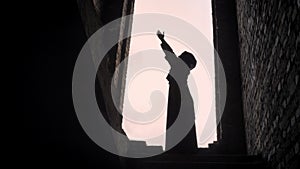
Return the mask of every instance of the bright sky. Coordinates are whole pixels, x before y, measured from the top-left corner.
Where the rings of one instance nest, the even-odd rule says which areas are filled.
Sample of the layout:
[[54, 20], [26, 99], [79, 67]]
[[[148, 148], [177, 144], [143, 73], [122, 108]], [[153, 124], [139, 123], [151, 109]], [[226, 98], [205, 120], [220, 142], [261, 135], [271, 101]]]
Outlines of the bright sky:
[[[145, 36], [132, 37], [131, 41], [129, 61], [126, 86], [125, 97], [128, 97], [134, 109], [140, 112], [145, 112], [150, 109], [153, 104], [150, 100], [150, 96], [153, 91], [158, 90], [162, 92], [166, 98], [162, 114], [149, 123], [139, 124], [125, 118], [123, 120], [123, 128], [130, 139], [135, 140], [145, 140], [148, 145], [160, 145], [164, 146], [165, 142], [165, 136], [163, 134], [165, 130], [166, 122], [166, 116], [168, 92], [168, 81], [165, 79], [167, 74], [158, 70], [148, 70], [136, 75], [135, 68], [144, 61], [133, 59], [136, 57], [146, 57], [149, 53], [139, 53], [142, 51], [149, 49], [149, 48], [159, 50], [162, 52], [158, 53], [164, 60], [164, 55], [160, 48], [160, 42], [155, 35], [143, 35]], [[209, 0], [136, 0], [134, 14], [151, 13], [162, 13], [178, 17], [193, 25], [201, 31], [207, 38], [210, 43], [213, 44], [212, 19], [211, 1]], [[215, 109], [214, 89], [209, 78], [200, 63], [192, 72], [195, 78], [198, 90], [198, 107], [195, 107], [196, 112], [198, 110], [200, 115], [196, 119], [197, 134], [199, 147], [205, 147], [216, 139], [216, 135], [215, 131], [209, 139], [205, 142], [199, 142], [199, 138], [202, 132], [211, 106]], [[165, 38], [178, 56], [184, 51], [189, 51], [187, 47], [177, 41], [171, 39]], [[125, 102], [123, 112], [125, 117], [130, 111], [129, 106]], [[216, 121], [211, 119], [211, 125], [215, 125]], [[196, 93], [192, 93], [195, 102]], [[196, 56], [198, 61], [200, 56]], [[166, 36], [169, 32], [165, 32]]]

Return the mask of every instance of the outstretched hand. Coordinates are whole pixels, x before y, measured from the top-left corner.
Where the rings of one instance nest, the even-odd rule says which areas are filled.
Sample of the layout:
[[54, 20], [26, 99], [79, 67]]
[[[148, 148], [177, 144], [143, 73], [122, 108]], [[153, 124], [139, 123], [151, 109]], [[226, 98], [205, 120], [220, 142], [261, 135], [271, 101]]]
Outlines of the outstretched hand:
[[161, 33], [158, 29], [157, 34], [158, 38], [161, 40], [165, 39], [164, 38], [164, 33]]

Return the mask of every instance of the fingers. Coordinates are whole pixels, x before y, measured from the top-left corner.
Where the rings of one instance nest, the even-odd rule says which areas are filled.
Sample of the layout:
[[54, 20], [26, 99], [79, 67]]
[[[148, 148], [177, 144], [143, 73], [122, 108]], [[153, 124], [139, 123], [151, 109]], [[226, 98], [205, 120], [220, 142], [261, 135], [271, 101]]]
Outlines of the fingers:
[[163, 38], [164, 40], [164, 31], [162, 34], [160, 30], [158, 30], [157, 33], [158, 38], [162, 40]]

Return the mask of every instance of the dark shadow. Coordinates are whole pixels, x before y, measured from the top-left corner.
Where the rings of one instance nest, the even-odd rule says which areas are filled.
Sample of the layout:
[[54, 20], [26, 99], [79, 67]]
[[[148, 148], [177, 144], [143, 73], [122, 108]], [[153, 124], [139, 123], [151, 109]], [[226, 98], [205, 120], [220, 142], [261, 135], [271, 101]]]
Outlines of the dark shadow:
[[[192, 125], [192, 127], [188, 133], [176, 146], [172, 148], [169, 152], [184, 153], [192, 153], [197, 151], [197, 144], [195, 124], [195, 117], [193, 100], [188, 87], [187, 81], [191, 70], [196, 66], [197, 62], [194, 56], [190, 53], [186, 51], [182, 53], [179, 57], [176, 56], [169, 44], [165, 41], [164, 36], [159, 30], [157, 33], [158, 38], [162, 41], [161, 46], [165, 54], [165, 58], [171, 66], [167, 79], [169, 82], [169, 94], [168, 98], [167, 119], [167, 130], [173, 125], [179, 114], [180, 110], [182, 111], [184, 118], [184, 125], [180, 128], [188, 127]], [[166, 150], [170, 149], [172, 143], [170, 142], [174, 141], [175, 137], [167, 132], [166, 135]]]

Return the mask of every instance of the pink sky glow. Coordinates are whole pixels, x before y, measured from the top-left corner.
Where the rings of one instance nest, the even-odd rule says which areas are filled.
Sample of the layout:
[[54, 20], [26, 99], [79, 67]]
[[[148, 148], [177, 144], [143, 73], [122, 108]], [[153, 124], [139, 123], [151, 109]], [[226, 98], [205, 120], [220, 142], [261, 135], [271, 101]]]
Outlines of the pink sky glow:
[[[133, 79], [135, 65], [139, 64], [134, 59], [130, 59], [130, 57], [139, 57], [137, 55], [148, 55], [139, 52], [149, 49], [161, 50], [160, 46], [160, 42], [155, 35], [148, 35], [150, 34], [131, 38], [130, 52], [125, 95], [129, 100], [135, 109], [140, 112], [144, 112], [150, 109], [151, 107], [150, 95], [152, 91], [157, 90], [161, 91], [167, 99], [168, 95], [168, 81], [165, 79], [167, 74], [158, 70], [146, 71], [137, 75]], [[134, 14], [151, 13], [160, 13], [175, 16], [191, 24], [200, 30], [205, 36], [211, 44], [213, 44], [212, 19], [211, 1], [209, 0], [136, 0]], [[197, 82], [198, 93], [192, 93], [193, 98], [198, 94], [198, 106], [194, 109], [199, 111], [199, 116], [196, 116], [196, 124], [198, 141], [204, 127], [209, 111], [212, 106], [215, 111], [214, 87], [211, 83], [211, 79], [215, 77], [210, 77], [206, 74], [204, 69], [199, 60], [197, 67], [191, 72]], [[165, 142], [165, 138], [164, 134], [166, 123], [166, 118], [167, 102], [163, 108], [163, 113], [153, 121], [143, 124], [139, 124], [131, 121], [125, 118], [123, 120], [123, 129], [131, 140], [145, 140], [148, 145], [160, 145], [164, 146]], [[184, 45], [177, 41], [167, 37], [165, 39], [167, 40], [177, 56], [181, 54], [184, 51], [192, 52]], [[206, 142], [198, 143], [198, 147], [207, 147], [207, 144], [216, 140], [215, 130], [211, 137]], [[129, 110], [128, 105], [124, 104], [123, 112], [125, 117]], [[161, 54], [162, 62], [164, 62], [164, 55], [162, 51]], [[215, 119], [209, 123], [215, 126]], [[166, 36], [169, 32], [165, 32]], [[199, 58], [201, 56], [195, 56]]]

